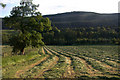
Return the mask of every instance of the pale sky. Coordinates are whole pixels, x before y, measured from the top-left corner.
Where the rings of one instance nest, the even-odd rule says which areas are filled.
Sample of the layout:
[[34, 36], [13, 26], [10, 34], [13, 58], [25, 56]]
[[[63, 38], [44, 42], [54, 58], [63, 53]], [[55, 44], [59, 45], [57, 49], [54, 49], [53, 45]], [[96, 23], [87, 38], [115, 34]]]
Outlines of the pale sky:
[[[86, 11], [101, 13], [118, 13], [118, 3], [120, 0], [33, 0], [33, 3], [38, 4], [40, 5], [38, 9], [42, 14], [43, 15], [54, 14], [67, 12], [76, 11]], [[14, 6], [18, 6], [20, 2], [20, 0], [0, 0], [0, 2], [7, 4], [7, 6], [3, 9], [0, 5], [0, 17], [4, 17], [10, 15], [10, 12]]]

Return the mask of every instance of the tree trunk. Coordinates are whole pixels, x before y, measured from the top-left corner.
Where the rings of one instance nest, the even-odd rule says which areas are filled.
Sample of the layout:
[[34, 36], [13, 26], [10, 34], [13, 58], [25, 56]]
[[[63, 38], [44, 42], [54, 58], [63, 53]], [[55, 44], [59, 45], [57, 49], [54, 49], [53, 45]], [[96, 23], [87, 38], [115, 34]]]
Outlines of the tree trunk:
[[20, 54], [21, 52], [21, 56], [22, 55], [26, 54], [24, 52], [24, 48], [22, 48]]

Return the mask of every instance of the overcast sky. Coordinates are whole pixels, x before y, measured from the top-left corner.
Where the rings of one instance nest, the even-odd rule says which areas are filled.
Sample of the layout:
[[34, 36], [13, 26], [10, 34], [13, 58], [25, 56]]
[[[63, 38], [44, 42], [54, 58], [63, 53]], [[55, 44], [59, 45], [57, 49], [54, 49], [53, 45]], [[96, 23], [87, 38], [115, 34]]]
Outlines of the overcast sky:
[[[77, 11], [87, 11], [101, 13], [118, 13], [118, 3], [120, 0], [33, 0], [33, 3], [37, 4], [41, 4], [40, 5], [38, 9], [42, 14], [43, 15], [53, 14], [66, 12]], [[12, 10], [12, 7], [17, 6], [19, 5], [20, 1], [21, 0], [0, 0], [0, 2], [2, 2], [8, 5], [3, 9], [0, 5], [0, 17], [8, 16], [9, 15], [11, 10]]]

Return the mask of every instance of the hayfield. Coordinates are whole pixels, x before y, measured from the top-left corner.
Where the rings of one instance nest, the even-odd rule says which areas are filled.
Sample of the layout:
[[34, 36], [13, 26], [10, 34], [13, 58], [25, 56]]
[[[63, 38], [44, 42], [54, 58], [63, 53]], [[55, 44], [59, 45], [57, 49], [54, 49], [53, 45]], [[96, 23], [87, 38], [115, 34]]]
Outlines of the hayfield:
[[119, 51], [118, 50], [119, 46], [111, 45], [86, 45], [82, 46], [82, 45], [80, 46], [47, 46], [39, 48], [32, 48], [30, 47], [25, 49], [25, 55], [11, 55], [11, 47], [9, 46], [5, 46], [1, 49], [3, 49], [3, 57], [2, 64], [3, 70], [2, 68], [3, 74], [3, 78], [76, 78], [89, 79], [87, 78], [96, 79], [113, 79], [115, 80], [120, 79], [119, 68], [120, 63], [118, 59], [119, 56], [118, 55]]

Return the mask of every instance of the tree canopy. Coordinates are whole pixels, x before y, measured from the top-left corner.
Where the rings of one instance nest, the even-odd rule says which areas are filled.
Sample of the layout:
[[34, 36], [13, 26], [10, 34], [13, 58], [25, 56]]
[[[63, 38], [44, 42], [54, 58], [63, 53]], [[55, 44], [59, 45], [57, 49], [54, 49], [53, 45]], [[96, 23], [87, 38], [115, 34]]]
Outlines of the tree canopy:
[[51, 21], [50, 22], [49, 18], [44, 18], [42, 17], [40, 12], [37, 11], [37, 7], [39, 7], [39, 5], [36, 5], [32, 3], [32, 0], [31, 1], [29, 0], [21, 0], [20, 5], [21, 6], [17, 6], [13, 7], [12, 12], [11, 10], [11, 14], [10, 16], [5, 18], [6, 26], [8, 26], [17, 31], [18, 31], [18, 34], [17, 34], [10, 39], [10, 42], [9, 42], [12, 47], [13, 45], [13, 52], [18, 53], [16, 52], [20, 52], [20, 54], [24, 54], [24, 48], [28, 47], [29, 46], [35, 47], [39, 47], [44, 45], [44, 42], [41, 40], [43, 39], [42, 34], [51, 30], [52, 30]]

